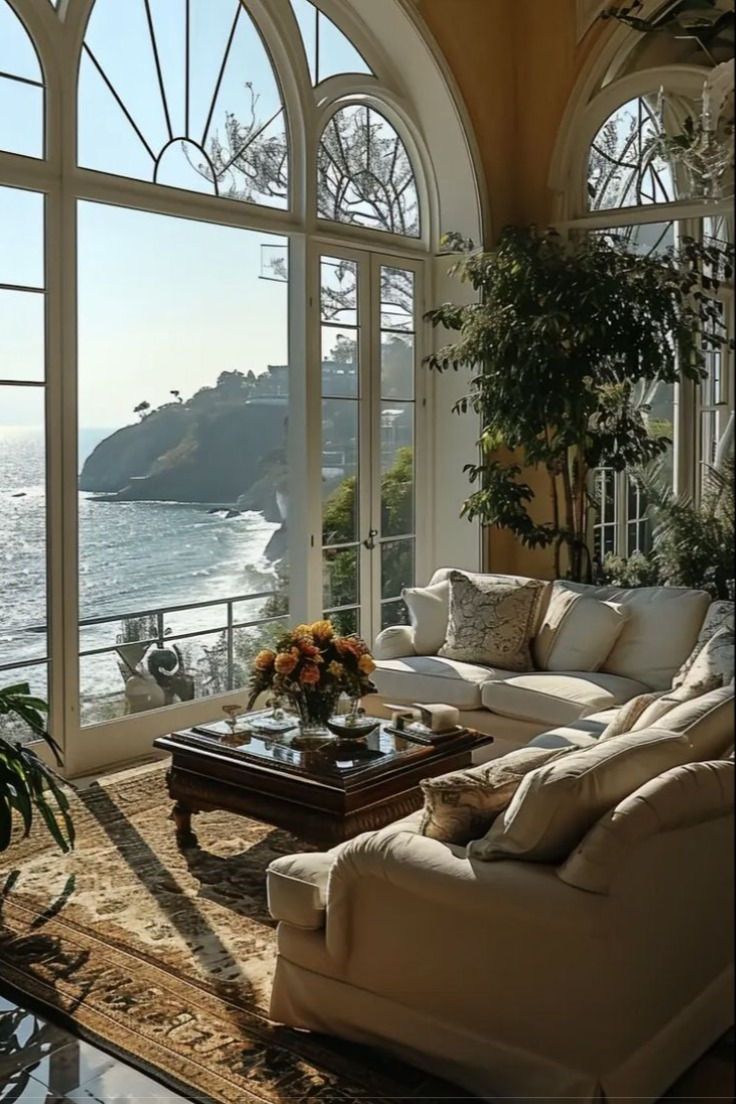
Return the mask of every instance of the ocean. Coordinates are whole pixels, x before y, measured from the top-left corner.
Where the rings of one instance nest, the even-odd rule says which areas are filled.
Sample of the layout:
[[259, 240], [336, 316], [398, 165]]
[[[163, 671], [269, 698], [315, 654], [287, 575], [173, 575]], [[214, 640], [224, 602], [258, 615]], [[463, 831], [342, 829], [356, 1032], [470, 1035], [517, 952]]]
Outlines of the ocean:
[[[93, 494], [79, 492], [79, 560], [80, 618], [114, 617], [112, 624], [81, 628], [81, 649], [89, 650], [115, 643], [121, 618], [134, 612], [244, 595], [274, 588], [274, 567], [263, 555], [276, 526], [252, 511], [233, 518], [209, 514], [205, 505], [170, 503], [115, 503], [96, 501]], [[45, 658], [45, 502], [43, 433], [36, 429], [0, 426], [0, 509], [2, 516], [0, 548], [0, 665]], [[121, 696], [122, 681], [115, 653], [81, 659], [80, 670], [83, 713], [91, 721], [106, 713], [94, 705]], [[167, 615], [165, 626], [175, 632], [193, 632], [226, 624], [226, 606]], [[45, 668], [40, 666], [24, 670], [0, 671], [0, 685], [26, 677], [41, 694], [46, 692]], [[80, 435], [79, 470], [86, 457], [110, 430], [84, 430]], [[257, 616], [263, 603], [255, 601], [236, 608], [236, 619], [249, 620]], [[192, 655], [217, 641], [215, 636], [201, 636], [186, 645]]]

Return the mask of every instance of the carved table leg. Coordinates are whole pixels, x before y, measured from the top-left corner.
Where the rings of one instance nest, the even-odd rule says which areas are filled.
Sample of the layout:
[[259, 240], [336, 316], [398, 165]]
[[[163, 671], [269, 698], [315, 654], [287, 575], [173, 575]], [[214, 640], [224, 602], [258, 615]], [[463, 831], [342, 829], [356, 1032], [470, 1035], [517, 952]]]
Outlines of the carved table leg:
[[170, 817], [175, 823], [175, 829], [177, 845], [183, 849], [194, 848], [198, 846], [198, 842], [196, 834], [192, 831], [191, 822], [191, 818], [194, 810], [178, 799], [173, 807]]

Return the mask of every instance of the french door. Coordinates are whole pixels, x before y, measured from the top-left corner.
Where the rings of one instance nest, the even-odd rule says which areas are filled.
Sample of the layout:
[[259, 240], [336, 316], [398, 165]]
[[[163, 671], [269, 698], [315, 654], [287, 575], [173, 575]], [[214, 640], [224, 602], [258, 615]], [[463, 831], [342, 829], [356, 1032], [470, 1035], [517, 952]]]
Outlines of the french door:
[[425, 544], [417, 523], [423, 512], [417, 508], [424, 495], [419, 461], [426, 449], [424, 373], [419, 364], [423, 298], [422, 265], [372, 253], [330, 248], [316, 251], [315, 261], [318, 295], [311, 297], [319, 331], [320, 457], [320, 568], [322, 612], [345, 632], [358, 632], [371, 642], [382, 628], [407, 619], [401, 591], [423, 573], [422, 551]]

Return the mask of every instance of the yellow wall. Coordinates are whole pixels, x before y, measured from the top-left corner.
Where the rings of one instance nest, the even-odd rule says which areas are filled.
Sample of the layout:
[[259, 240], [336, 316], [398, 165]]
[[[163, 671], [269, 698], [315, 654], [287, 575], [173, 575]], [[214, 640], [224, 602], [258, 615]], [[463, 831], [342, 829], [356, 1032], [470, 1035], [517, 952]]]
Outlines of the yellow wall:
[[[489, 197], [493, 237], [508, 223], [547, 225], [554, 218], [554, 197], [547, 185], [551, 159], [564, 111], [583, 63], [606, 29], [600, 24], [594, 25], [581, 44], [576, 44], [576, 0], [419, 0], [418, 6], [452, 70], [466, 104], [480, 148]], [[488, 565], [492, 570], [537, 575], [552, 575], [550, 553], [525, 550], [508, 532], [492, 531], [488, 544]], [[533, 472], [526, 475], [537, 496], [535, 512], [540, 519], [546, 514], [549, 498], [547, 477]]]

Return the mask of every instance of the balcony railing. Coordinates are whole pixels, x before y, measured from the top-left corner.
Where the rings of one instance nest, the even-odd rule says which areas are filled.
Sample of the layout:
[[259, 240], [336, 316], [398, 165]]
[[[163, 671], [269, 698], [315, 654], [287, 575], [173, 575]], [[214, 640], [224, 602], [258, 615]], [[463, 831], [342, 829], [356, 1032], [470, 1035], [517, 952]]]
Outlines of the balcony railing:
[[[226, 668], [225, 677], [227, 690], [237, 689], [234, 684], [235, 664], [235, 635], [237, 631], [278, 623], [286, 614], [242, 620], [235, 620], [234, 609], [241, 602], [265, 601], [278, 596], [277, 592], [272, 590], [163, 607], [156, 607], [81, 619], [78, 624], [80, 629], [154, 617], [156, 621], [155, 635], [145, 638], [127, 640], [91, 648], [80, 649], [79, 654], [80, 659], [116, 653], [127, 644], [138, 644], [144, 647], [157, 646], [208, 636], [226, 635]], [[168, 615], [187, 613], [222, 606], [226, 609], [224, 624], [179, 632], [166, 627], [165, 620]], [[48, 657], [23, 660], [16, 660], [0, 663], [0, 672], [11, 670], [15, 671], [47, 665], [49, 661]], [[47, 625], [32, 625], [17, 629], [18, 633], [47, 633]]]

